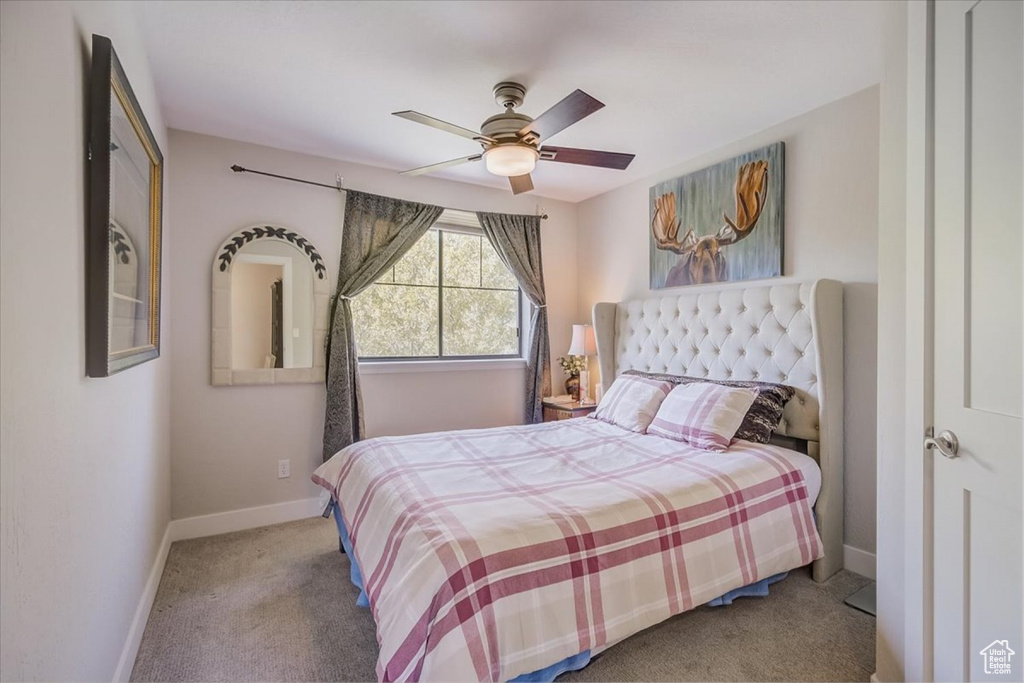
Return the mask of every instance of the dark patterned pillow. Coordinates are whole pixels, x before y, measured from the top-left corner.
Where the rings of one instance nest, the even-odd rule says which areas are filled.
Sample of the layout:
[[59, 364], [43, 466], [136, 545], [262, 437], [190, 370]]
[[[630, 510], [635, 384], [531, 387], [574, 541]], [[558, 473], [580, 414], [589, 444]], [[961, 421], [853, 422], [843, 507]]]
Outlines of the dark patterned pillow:
[[717, 380], [660, 373], [652, 373], [635, 370], [627, 370], [622, 374], [644, 377], [650, 379], [669, 382], [676, 385], [698, 382], [707, 382], [726, 386], [755, 389], [758, 393], [757, 397], [746, 414], [741, 425], [733, 438], [759, 443], [768, 443], [773, 433], [779, 425], [785, 406], [795, 393], [795, 387], [765, 382], [747, 381]]

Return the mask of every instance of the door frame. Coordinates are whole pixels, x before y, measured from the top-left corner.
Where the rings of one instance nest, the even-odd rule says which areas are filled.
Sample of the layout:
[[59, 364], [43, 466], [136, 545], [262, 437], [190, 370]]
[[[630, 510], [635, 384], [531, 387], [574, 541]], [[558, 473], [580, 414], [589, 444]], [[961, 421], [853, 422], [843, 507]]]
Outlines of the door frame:
[[906, 282], [906, 335], [905, 340], [906, 377], [904, 451], [906, 455], [905, 467], [904, 634], [905, 680], [933, 680], [933, 517], [932, 512], [934, 456], [922, 447], [926, 430], [933, 424], [934, 304], [934, 32], [935, 0], [921, 2], [908, 2], [907, 29]]

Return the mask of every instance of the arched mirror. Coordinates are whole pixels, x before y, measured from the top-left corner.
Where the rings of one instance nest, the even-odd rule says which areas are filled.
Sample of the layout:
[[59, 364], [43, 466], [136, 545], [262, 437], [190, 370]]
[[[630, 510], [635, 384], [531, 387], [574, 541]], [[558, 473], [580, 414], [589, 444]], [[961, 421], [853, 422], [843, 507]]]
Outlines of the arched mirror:
[[213, 264], [212, 293], [212, 384], [217, 385], [266, 384], [324, 381], [324, 341], [326, 336], [329, 283], [324, 261], [312, 243], [294, 230], [277, 226], [259, 225], [245, 228], [229, 236], [219, 248]]

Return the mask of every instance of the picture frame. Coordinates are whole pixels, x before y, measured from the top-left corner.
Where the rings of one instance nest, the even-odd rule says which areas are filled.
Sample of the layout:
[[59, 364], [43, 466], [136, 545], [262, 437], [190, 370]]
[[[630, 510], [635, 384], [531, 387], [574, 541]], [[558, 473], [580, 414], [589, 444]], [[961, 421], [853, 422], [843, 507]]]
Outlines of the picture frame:
[[86, 374], [90, 377], [106, 377], [160, 356], [163, 155], [109, 38], [93, 34], [87, 156], [88, 174], [86, 257]]
[[685, 175], [660, 182], [650, 187], [650, 289], [655, 290], [674, 287], [766, 279], [783, 275], [785, 238], [784, 217], [785, 183], [785, 143], [780, 141]]

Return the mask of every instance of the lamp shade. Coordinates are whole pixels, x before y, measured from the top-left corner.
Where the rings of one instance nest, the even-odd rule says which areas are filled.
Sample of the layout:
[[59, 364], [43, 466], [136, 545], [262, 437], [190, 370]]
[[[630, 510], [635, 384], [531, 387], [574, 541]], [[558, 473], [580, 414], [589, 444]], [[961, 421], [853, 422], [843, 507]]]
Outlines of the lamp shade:
[[596, 343], [593, 326], [584, 324], [572, 325], [573, 329], [571, 344], [567, 355], [584, 356], [591, 356], [597, 354]]
[[508, 177], [530, 174], [535, 168], [539, 155], [537, 151], [529, 146], [517, 144], [496, 145], [484, 152], [484, 159], [487, 170], [493, 174]]

